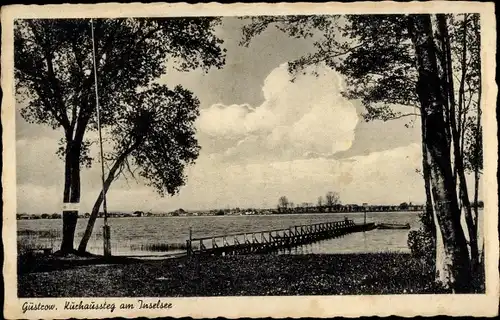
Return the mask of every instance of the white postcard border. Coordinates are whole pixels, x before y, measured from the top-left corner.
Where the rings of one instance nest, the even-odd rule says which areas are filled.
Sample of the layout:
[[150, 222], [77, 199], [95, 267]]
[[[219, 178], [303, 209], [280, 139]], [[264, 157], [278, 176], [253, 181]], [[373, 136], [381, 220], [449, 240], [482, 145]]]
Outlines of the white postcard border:
[[[446, 1], [404, 3], [384, 1], [380, 2], [337, 3], [319, 4], [307, 3], [285, 4], [223, 4], [216, 3], [191, 5], [183, 3], [177, 4], [118, 4], [114, 3], [90, 5], [7, 6], [2, 8], [2, 54], [1, 58], [3, 99], [2, 104], [3, 150], [3, 229], [2, 233], [5, 255], [3, 273], [5, 281], [5, 295], [4, 310], [6, 318], [59, 318], [72, 317], [79, 318], [156, 316], [189, 317], [215, 317], [220, 316], [229, 318], [246, 317], [324, 317], [340, 316], [351, 317], [376, 315], [381, 316], [396, 315], [405, 316], [458, 315], [492, 316], [497, 314], [500, 288], [498, 271], [499, 247], [497, 227], [498, 215], [496, 171], [497, 167], [497, 125], [495, 113], [497, 88], [494, 77], [495, 73], [496, 33], [493, 3]], [[161, 301], [172, 303], [172, 308], [165, 310], [139, 310], [127, 311], [118, 309], [119, 303], [133, 303], [137, 306], [137, 298], [59, 298], [17, 299], [16, 248], [16, 173], [15, 108], [13, 66], [13, 21], [17, 18], [42, 18], [156, 16], [192, 16], [203, 15], [232, 16], [282, 14], [397, 13], [428, 13], [446, 12], [453, 13], [476, 12], [481, 14], [482, 46], [484, 149], [484, 198], [485, 206], [486, 294], [466, 295], [395, 295], [254, 297], [209, 297], [187, 298], [160, 298]], [[99, 303], [105, 302], [117, 304], [114, 312], [98, 311], [64, 311], [65, 301]], [[23, 313], [22, 307], [25, 302], [56, 304], [58, 310]], [[159, 298], [147, 298], [152, 303]]]

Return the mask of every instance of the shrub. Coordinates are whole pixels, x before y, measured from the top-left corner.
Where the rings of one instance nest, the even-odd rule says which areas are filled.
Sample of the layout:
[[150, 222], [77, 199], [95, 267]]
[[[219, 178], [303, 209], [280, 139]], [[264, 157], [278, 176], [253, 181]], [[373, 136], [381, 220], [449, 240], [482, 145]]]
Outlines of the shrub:
[[423, 260], [429, 264], [433, 264], [435, 256], [434, 257], [435, 249], [435, 238], [433, 234], [433, 227], [428, 216], [423, 212], [418, 215], [422, 224], [419, 230], [413, 230], [409, 232], [408, 237], [407, 243], [412, 255]]
[[434, 242], [431, 234], [422, 230], [411, 230], [408, 235], [408, 245], [411, 251], [412, 255], [419, 258], [424, 257], [428, 255], [432, 255], [433, 252]]

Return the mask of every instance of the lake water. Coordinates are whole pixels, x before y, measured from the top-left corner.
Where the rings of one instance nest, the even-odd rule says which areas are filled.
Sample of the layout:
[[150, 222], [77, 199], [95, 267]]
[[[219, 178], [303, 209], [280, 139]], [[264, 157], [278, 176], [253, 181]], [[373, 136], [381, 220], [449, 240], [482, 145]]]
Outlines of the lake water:
[[[287, 228], [291, 226], [343, 220], [345, 216], [357, 223], [363, 223], [364, 213], [328, 213], [320, 214], [312, 214], [227, 216], [154, 217], [118, 218], [110, 218], [112, 255], [164, 255], [166, 252], [151, 252], [143, 248], [149, 244], [184, 244], [189, 237], [189, 230], [191, 227], [193, 237], [213, 236], [231, 233], [248, 232]], [[408, 230], [376, 230], [345, 235], [344, 237], [323, 241], [291, 250], [292, 253], [332, 253], [400, 252], [408, 252], [407, 242]], [[49, 220], [40, 219], [36, 220], [18, 220], [18, 241], [23, 243], [34, 242], [58, 249], [60, 244], [62, 224], [60, 219]], [[367, 217], [367, 222], [404, 224], [409, 223], [412, 229], [418, 229], [420, 226], [417, 212], [368, 212]], [[104, 219], [97, 219], [93, 234], [88, 246], [88, 251], [101, 254], [103, 250], [102, 229]], [[76, 248], [86, 227], [88, 219], [79, 219], [75, 239]], [[41, 236], [25, 235], [31, 230]], [[45, 234], [39, 233], [46, 230]]]

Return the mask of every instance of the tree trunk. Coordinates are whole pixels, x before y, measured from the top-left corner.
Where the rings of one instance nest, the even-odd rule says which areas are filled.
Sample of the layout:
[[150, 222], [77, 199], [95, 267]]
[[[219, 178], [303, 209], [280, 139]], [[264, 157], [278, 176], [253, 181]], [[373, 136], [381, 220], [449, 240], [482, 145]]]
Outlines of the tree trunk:
[[[475, 189], [474, 193], [475, 215], [475, 221], [474, 225], [476, 229], [476, 233], [477, 235], [479, 210], [478, 211], [479, 189], [480, 171], [482, 167], [482, 159], [480, 159], [480, 150], [482, 150], [482, 133], [481, 118], [482, 112], [481, 108], [482, 88], [481, 81], [479, 81], [478, 88], [477, 111], [476, 127], [476, 131], [474, 156], [475, 163], [474, 164], [474, 171]], [[480, 39], [480, 28], [477, 20], [473, 19], [474, 26], [473, 30], [478, 40]], [[481, 64], [479, 64], [478, 73], [479, 80], [481, 78]], [[482, 249], [482, 255], [484, 255], [484, 248]], [[484, 259], [480, 259], [482, 260], [484, 265]], [[484, 241], [482, 246], [484, 247]]]
[[[482, 148], [481, 119], [481, 84], [479, 84], [478, 100], [477, 104], [477, 108], [476, 131], [474, 156], [475, 160], [474, 169], [474, 214], [475, 212], [474, 221], [475, 233], [478, 234], [478, 228], [479, 206], [478, 208], [479, 196], [480, 166], [481, 160], [479, 159], [480, 155], [480, 149]], [[482, 249], [481, 256], [478, 260], [477, 269], [482, 269], [481, 272], [484, 272], [485, 265], [484, 262], [484, 240], [482, 240]], [[479, 78], [481, 78], [481, 72], [479, 68]], [[482, 235], [484, 238], [484, 231], [482, 231]]]
[[436, 220], [434, 217], [434, 211], [432, 205], [431, 183], [430, 168], [429, 160], [427, 154], [427, 150], [425, 144], [423, 143], [425, 135], [425, 128], [423, 116], [421, 116], [422, 142], [422, 153], [423, 159], [422, 163], [423, 167], [423, 174], [425, 190], [426, 199], [425, 214], [424, 230], [429, 233], [432, 238], [431, 240], [433, 245], [432, 250], [429, 255], [434, 261], [434, 270], [431, 272], [436, 273], [435, 266], [437, 248], [437, 229]]
[[426, 199], [426, 203], [425, 212], [428, 219], [430, 225], [434, 225], [433, 212], [432, 204], [431, 187], [430, 169], [429, 164], [427, 153], [427, 148], [423, 142], [425, 137], [425, 121], [424, 119], [425, 115], [421, 114], [421, 127], [422, 149], [422, 160], [423, 174], [425, 191]]
[[477, 109], [478, 107], [477, 114], [476, 131], [474, 156], [475, 160], [474, 169], [474, 210], [475, 214], [474, 219], [474, 225], [476, 234], [478, 234], [478, 225], [479, 209], [478, 205], [479, 199], [479, 192], [480, 170], [480, 150], [482, 142], [481, 127], [481, 115], [480, 104], [481, 94], [479, 91], [479, 95]]
[[[465, 213], [465, 219], [468, 233], [471, 259], [471, 266], [473, 273], [477, 266], [479, 258], [476, 228], [475, 229], [468, 192], [463, 161], [463, 151], [460, 146], [460, 135], [458, 130], [455, 98], [453, 79], [453, 74], [451, 58], [451, 50], [445, 14], [437, 14], [439, 33], [442, 38], [443, 50], [445, 58], [446, 64], [444, 68], [447, 83], [446, 87], [448, 91], [446, 95], [449, 99], [450, 111], [450, 123], [452, 135], [454, 160], [456, 172], [458, 176], [459, 184], [459, 191], [463, 209]], [[462, 57], [462, 73], [459, 92], [459, 109], [462, 110], [463, 98], [462, 100], [465, 80], [466, 58], [465, 53]], [[464, 54], [466, 49], [465, 38], [464, 39]], [[467, 32], [466, 23], [464, 29], [464, 34]], [[458, 117], [463, 116], [458, 113]]]
[[421, 106], [425, 130], [424, 141], [430, 166], [430, 172], [432, 188], [432, 194], [435, 204], [434, 208], [439, 225], [443, 240], [444, 254], [443, 264], [439, 270], [444, 281], [443, 286], [457, 292], [468, 292], [470, 283], [470, 276], [469, 261], [466, 240], [460, 224], [460, 214], [451, 165], [450, 148], [446, 135], [443, 111], [442, 87], [437, 68], [436, 54], [433, 39], [430, 14], [409, 15], [409, 28], [415, 49], [417, 63], [418, 77], [417, 91]]
[[128, 155], [134, 150], [137, 144], [131, 148], [127, 149], [124, 153], [120, 155], [113, 165], [109, 172], [104, 184], [104, 190], [101, 191], [94, 205], [84, 234], [80, 242], [78, 249], [79, 254], [85, 252], [92, 233], [94, 228], [95, 222], [98, 216], [100, 208], [104, 199], [104, 196], [107, 192], [111, 184], [115, 178], [117, 171], [123, 163]]
[[[80, 201], [80, 158], [81, 142], [73, 140], [68, 140], [66, 148], [67, 151], [65, 159], [65, 185], [63, 195], [63, 202], [73, 204], [76, 206]], [[74, 252], [74, 239], [78, 216], [78, 211], [73, 208], [68, 208], [62, 211], [63, 227], [62, 241], [60, 250], [62, 254], [66, 254]]]

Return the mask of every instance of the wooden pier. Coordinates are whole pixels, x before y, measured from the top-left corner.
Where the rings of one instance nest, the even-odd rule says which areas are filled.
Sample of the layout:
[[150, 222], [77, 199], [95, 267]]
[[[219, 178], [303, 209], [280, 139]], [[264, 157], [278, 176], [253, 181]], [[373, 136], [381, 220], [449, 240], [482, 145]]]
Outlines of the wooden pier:
[[187, 240], [187, 255], [236, 255], [260, 253], [268, 253], [312, 243], [322, 240], [330, 239], [340, 237], [350, 233], [366, 231], [377, 228], [374, 223], [362, 224], [356, 224], [351, 220], [343, 220], [339, 221], [295, 226], [285, 229], [278, 229], [254, 232], [244, 233], [227, 234], [218, 236], [194, 238]]

